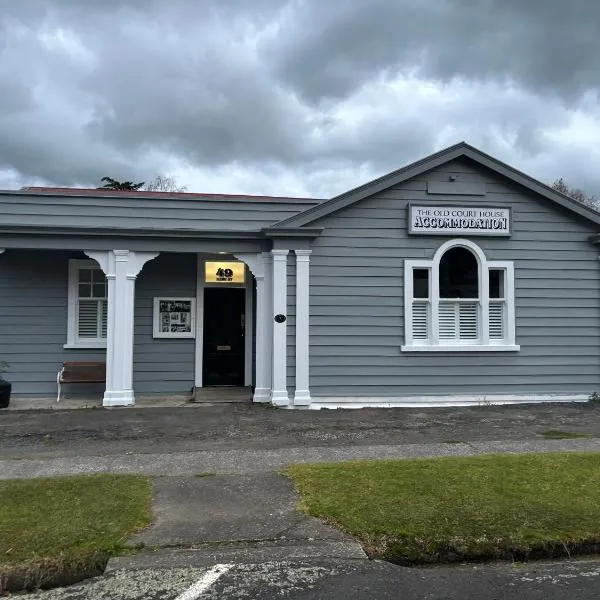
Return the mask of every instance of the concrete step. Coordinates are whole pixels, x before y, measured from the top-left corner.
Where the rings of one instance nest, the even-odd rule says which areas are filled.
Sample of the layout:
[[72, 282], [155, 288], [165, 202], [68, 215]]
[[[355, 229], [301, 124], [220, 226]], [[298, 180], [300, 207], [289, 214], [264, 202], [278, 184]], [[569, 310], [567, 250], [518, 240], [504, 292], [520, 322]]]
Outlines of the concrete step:
[[133, 555], [110, 558], [105, 572], [121, 570], [135, 570], [155, 568], [175, 568], [204, 567], [224, 563], [237, 563], [257, 564], [278, 561], [300, 561], [314, 559], [324, 560], [331, 559], [367, 559], [366, 555], [359, 544], [352, 540], [341, 541], [337, 540], [318, 540], [310, 541], [288, 540], [284, 541], [276, 541], [218, 545], [189, 549], [162, 548], [154, 551], [143, 552]]
[[196, 388], [194, 393], [192, 402], [199, 402], [216, 403], [221, 402], [225, 403], [244, 402], [251, 402], [252, 398], [252, 387], [214, 386], [207, 386], [209, 387]]

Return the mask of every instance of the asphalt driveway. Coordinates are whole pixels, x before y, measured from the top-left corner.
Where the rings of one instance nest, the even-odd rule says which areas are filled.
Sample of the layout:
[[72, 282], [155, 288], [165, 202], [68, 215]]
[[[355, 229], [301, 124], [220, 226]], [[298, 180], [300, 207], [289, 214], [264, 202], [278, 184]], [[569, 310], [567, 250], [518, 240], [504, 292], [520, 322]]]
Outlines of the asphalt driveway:
[[582, 403], [541, 404], [466, 407], [293, 411], [241, 404], [207, 406], [197, 405], [168, 408], [139, 408], [25, 411], [0, 412], [0, 458], [30, 455], [61, 456], [101, 453], [108, 454], [243, 449], [274, 449], [290, 447], [325, 447], [473, 442], [496, 440], [528, 441], [544, 439], [543, 433], [551, 429], [600, 437], [600, 404]]

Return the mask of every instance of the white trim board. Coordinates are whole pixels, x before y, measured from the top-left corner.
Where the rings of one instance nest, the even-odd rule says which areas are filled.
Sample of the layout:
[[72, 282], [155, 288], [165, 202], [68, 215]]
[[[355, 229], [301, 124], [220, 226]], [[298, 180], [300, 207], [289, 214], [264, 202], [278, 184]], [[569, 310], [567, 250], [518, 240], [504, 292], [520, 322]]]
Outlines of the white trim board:
[[67, 310], [67, 336], [66, 341], [62, 347], [66, 349], [106, 349], [107, 345], [107, 338], [80, 338], [77, 333], [78, 313], [77, 306], [79, 298], [78, 290], [79, 276], [80, 269], [95, 269], [103, 272], [101, 265], [94, 259], [68, 259], [68, 266]]
[[399, 397], [324, 397], [314, 398], [308, 409], [317, 410], [325, 408], [332, 409], [345, 408], [349, 409], [354, 408], [434, 407], [455, 406], [477, 406], [511, 404], [543, 403], [560, 402], [589, 402], [589, 394], [566, 394], [543, 394], [455, 395], [442, 396], [431, 395]]

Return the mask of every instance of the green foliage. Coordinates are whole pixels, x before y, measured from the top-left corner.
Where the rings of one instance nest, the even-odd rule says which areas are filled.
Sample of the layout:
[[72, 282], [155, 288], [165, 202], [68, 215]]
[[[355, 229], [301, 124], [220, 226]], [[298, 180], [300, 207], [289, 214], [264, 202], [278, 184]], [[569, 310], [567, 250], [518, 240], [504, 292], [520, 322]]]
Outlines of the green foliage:
[[144, 186], [144, 182], [135, 183], [131, 181], [119, 181], [114, 179], [110, 177], [102, 177], [101, 181], [105, 183], [96, 189], [105, 189], [121, 191], [138, 191]]
[[8, 370], [9, 366], [9, 364], [5, 361], [0, 361], [0, 381], [4, 380], [2, 374], [6, 372]]
[[598, 394], [595, 390], [589, 397], [589, 402], [594, 403], [600, 403], [600, 394]]
[[302, 497], [301, 507], [312, 515], [324, 518], [359, 539], [370, 556], [402, 563], [563, 555], [600, 547], [600, 505], [597, 491], [600, 487], [600, 458], [598, 454], [553, 453], [522, 455], [492, 455], [454, 458], [375, 461], [293, 466], [282, 472], [293, 479]]

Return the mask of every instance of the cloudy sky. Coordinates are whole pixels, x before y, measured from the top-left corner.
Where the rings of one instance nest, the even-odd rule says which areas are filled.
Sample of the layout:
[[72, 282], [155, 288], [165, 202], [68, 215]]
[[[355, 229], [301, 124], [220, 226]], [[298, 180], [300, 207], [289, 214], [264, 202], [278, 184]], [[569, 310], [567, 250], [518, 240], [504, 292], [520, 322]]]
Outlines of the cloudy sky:
[[559, 177], [600, 196], [600, 2], [591, 0], [281, 0], [0, 0], [0, 188], [17, 188], [25, 185], [96, 186], [104, 174], [119, 179], [147, 180], [160, 173], [174, 176], [191, 191], [332, 196], [462, 139], [548, 183]]

